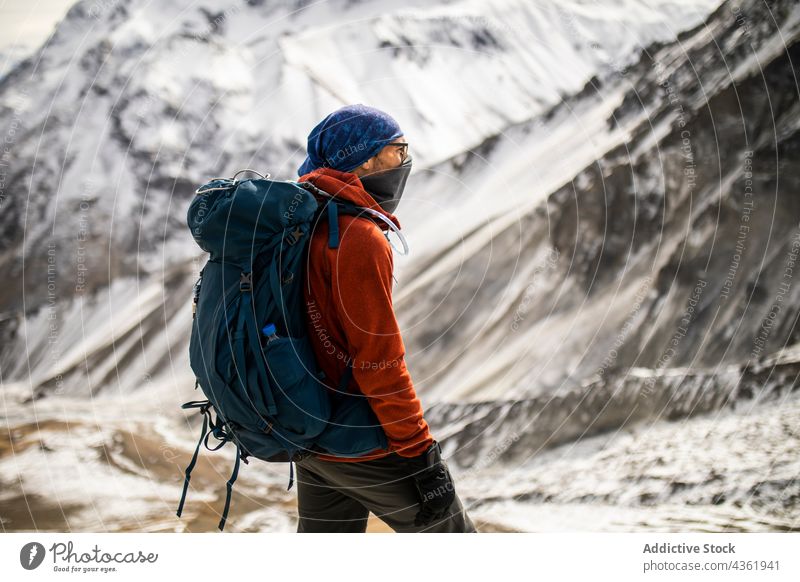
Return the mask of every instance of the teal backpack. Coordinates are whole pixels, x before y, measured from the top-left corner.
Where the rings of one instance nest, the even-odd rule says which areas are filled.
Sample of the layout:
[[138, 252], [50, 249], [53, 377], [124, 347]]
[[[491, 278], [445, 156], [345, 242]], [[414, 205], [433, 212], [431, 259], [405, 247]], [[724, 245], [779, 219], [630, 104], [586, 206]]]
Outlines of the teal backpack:
[[[196, 243], [210, 255], [194, 288], [192, 329], [189, 348], [190, 364], [206, 400], [191, 401], [182, 405], [182, 409], [198, 409], [203, 416], [200, 438], [187, 469], [177, 515], [181, 516], [193, 468], [202, 445], [214, 452], [229, 442], [236, 444], [236, 461], [227, 486], [226, 500], [218, 528], [224, 529], [240, 461], [252, 457], [269, 462], [289, 462], [289, 490], [294, 482], [292, 462], [316, 452], [344, 457], [358, 457], [388, 445], [386, 435], [363, 394], [346, 392], [352, 369], [349, 365], [336, 391], [329, 389], [324, 383], [307, 336], [303, 292], [309, 237], [324, 214], [329, 226], [329, 247], [336, 248], [339, 244], [338, 215], [343, 213], [370, 218], [359, 206], [339, 201], [307, 182], [274, 181], [264, 177], [237, 181], [240, 171], [231, 178], [215, 178], [198, 188], [188, 211], [187, 222]], [[314, 194], [328, 198], [322, 205]], [[210, 436], [218, 442], [209, 447]]]

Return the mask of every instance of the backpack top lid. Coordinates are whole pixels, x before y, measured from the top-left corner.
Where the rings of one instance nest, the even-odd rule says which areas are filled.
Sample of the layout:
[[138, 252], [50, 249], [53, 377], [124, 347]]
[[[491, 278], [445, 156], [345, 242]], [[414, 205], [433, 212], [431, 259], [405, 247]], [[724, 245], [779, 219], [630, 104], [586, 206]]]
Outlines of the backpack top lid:
[[240, 181], [222, 178], [215, 178], [197, 190], [197, 195], [190, 205], [187, 214], [187, 223], [197, 244], [215, 260], [222, 259], [248, 261], [270, 243], [281, 239], [275, 236], [295, 225], [311, 221], [319, 205], [311, 192], [294, 182], [263, 179], [251, 179]]

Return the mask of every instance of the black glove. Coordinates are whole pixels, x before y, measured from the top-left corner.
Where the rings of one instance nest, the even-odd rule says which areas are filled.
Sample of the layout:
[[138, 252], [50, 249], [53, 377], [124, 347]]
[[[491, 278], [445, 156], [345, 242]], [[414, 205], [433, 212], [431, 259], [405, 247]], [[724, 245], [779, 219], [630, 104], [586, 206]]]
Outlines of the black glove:
[[451, 475], [441, 455], [441, 449], [438, 442], [434, 442], [422, 455], [409, 459], [413, 472], [412, 476], [421, 500], [421, 508], [415, 517], [415, 526], [427, 525], [446, 516], [448, 508], [452, 505], [456, 495]]

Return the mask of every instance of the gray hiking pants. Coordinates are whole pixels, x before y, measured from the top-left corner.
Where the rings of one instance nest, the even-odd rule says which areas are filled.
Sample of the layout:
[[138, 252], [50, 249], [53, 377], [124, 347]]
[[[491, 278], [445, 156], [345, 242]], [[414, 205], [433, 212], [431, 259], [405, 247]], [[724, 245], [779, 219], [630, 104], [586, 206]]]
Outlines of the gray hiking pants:
[[457, 495], [446, 516], [425, 526], [414, 526], [414, 518], [420, 508], [420, 499], [408, 469], [400, 462], [396, 453], [392, 453], [385, 457], [369, 461], [353, 462], [322, 461], [312, 455], [297, 462], [298, 509], [299, 515], [298, 532], [349, 532], [362, 533], [366, 531], [369, 511], [397, 532], [476, 533], [476, 529]]

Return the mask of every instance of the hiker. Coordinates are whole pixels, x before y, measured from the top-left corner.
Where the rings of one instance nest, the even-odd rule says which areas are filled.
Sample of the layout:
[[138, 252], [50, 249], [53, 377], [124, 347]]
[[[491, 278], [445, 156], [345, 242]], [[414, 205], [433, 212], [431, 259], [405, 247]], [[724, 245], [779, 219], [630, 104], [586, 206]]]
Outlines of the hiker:
[[[393, 259], [391, 246], [384, 234], [391, 222], [399, 231], [400, 223], [392, 213], [397, 206], [411, 167], [410, 147], [395, 119], [378, 109], [359, 104], [340, 108], [323, 119], [309, 134], [306, 159], [298, 170], [299, 182], [309, 182], [332, 197], [381, 213], [386, 220], [375, 220], [366, 214], [339, 216], [339, 246], [330, 248], [328, 222], [322, 219], [315, 225], [308, 249], [304, 295], [310, 342], [327, 386], [333, 390], [345, 385], [345, 391], [365, 395], [387, 438], [388, 446], [358, 457], [342, 457], [315, 453], [297, 461], [299, 532], [365, 532], [370, 511], [397, 532], [476, 532], [457, 495], [437, 441], [432, 436], [404, 360], [405, 349], [392, 305]], [[316, 195], [321, 206], [327, 202], [326, 197]]]

